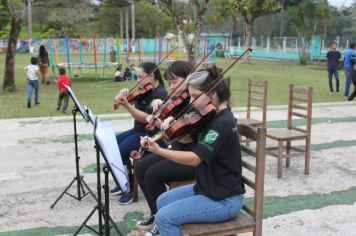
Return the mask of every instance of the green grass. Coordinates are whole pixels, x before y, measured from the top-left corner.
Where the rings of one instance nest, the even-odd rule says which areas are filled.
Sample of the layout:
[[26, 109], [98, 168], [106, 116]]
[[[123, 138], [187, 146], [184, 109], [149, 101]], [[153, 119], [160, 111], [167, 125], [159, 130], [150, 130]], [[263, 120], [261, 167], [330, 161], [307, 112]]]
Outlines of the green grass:
[[[327, 72], [324, 67], [313, 65], [301, 66], [297, 64], [286, 62], [256, 61], [252, 60], [249, 62], [245, 62], [236, 68], [233, 72], [229, 73], [231, 77], [232, 98], [231, 100], [232, 106], [237, 107], [245, 106], [247, 91], [247, 83], [248, 79], [257, 80], [266, 80], [269, 82], [268, 93], [268, 105], [274, 105], [287, 104], [288, 88], [289, 84], [305, 85], [314, 87], [314, 95], [313, 102], [329, 102], [344, 101], [343, 93], [336, 95], [329, 95], [328, 90]], [[35, 117], [69, 115], [69, 109], [65, 115], [55, 110], [58, 93], [56, 85], [51, 79], [51, 85], [41, 85], [40, 92], [40, 106], [32, 106], [31, 110], [26, 107], [26, 80], [23, 75], [22, 70], [28, 63], [30, 58], [29, 54], [17, 54], [15, 61], [15, 74], [16, 92], [12, 93], [4, 92], [0, 89], [0, 119], [9, 118]], [[74, 91], [82, 105], [87, 105], [96, 114], [106, 114], [118, 112], [112, 109], [112, 104], [113, 98], [120, 89], [124, 87], [132, 87], [136, 82], [124, 82], [118, 83], [113, 81], [114, 68], [107, 68], [105, 72], [107, 79], [95, 79], [95, 75], [94, 70], [88, 69], [83, 70], [83, 77], [72, 79]], [[0, 53], [0, 74], [1, 82], [3, 82], [4, 73], [5, 55]], [[233, 59], [219, 59], [217, 63], [220, 67], [227, 68]], [[344, 89], [345, 76], [340, 70], [340, 87], [342, 92]], [[71, 74], [81, 74], [80, 70], [74, 69]], [[98, 69], [98, 75], [103, 76], [103, 69]], [[85, 61], [92, 61], [91, 56], [86, 56]], [[66, 60], [62, 57], [58, 59], [63, 62]], [[72, 58], [73, 62], [77, 58]], [[163, 70], [167, 65], [163, 65]], [[124, 110], [120, 110], [119, 112], [125, 112]]]

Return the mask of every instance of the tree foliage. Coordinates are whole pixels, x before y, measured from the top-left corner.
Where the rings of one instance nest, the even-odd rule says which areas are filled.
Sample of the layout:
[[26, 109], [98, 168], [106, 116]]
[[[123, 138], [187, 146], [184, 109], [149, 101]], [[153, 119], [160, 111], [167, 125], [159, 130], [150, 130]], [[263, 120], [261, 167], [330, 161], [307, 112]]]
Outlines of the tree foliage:
[[195, 0], [183, 1], [165, 0], [161, 0], [160, 3], [160, 8], [170, 16], [173, 18], [174, 25], [181, 36], [184, 42], [185, 47], [188, 52], [188, 61], [194, 65], [198, 53], [199, 41], [208, 11], [211, 6], [211, 2], [208, 0]]

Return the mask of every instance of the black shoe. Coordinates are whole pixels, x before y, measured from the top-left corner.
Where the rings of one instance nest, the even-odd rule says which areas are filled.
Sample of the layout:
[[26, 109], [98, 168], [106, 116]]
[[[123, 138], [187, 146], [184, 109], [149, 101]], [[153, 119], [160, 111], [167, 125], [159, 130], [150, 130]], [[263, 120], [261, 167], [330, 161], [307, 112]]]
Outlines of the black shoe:
[[347, 99], [348, 101], [352, 101], [353, 99], [353, 97], [348, 97]]
[[160, 235], [159, 231], [155, 223], [153, 227], [153, 228], [145, 233], [144, 236], [156, 236]]
[[122, 194], [122, 191], [120, 187], [116, 186], [116, 187], [110, 190], [110, 194], [113, 195], [118, 195]]
[[46, 84], [49, 85], [50, 83], [50, 81], [47, 81]]
[[153, 228], [154, 224], [155, 216], [153, 215], [149, 216], [143, 218], [139, 221], [137, 221], [136, 226], [138, 229], [143, 230], [148, 230]]
[[27, 107], [30, 108], [31, 108], [31, 103], [27, 103]]
[[58, 107], [56, 109], [58, 112], [60, 108]]
[[41, 103], [37, 102], [36, 101], [35, 105], [39, 105]]

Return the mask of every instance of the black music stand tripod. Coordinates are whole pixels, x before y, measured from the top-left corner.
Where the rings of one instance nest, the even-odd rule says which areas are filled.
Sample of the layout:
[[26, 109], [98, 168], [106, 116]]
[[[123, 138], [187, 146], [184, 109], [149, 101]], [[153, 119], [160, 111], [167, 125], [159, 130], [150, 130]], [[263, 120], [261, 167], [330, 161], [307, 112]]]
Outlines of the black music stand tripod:
[[[76, 175], [70, 183], [51, 206], [50, 208], [53, 209], [54, 207], [64, 194], [66, 194], [75, 199], [79, 201], [81, 201], [84, 197], [90, 193], [97, 201], [97, 199], [95, 195], [89, 187], [84, 180], [82, 175], [80, 175], [79, 168], [79, 163], [80, 157], [78, 153], [78, 137], [76, 123], [76, 113], [80, 110], [78, 110], [77, 106], [74, 106], [72, 110], [73, 117], [74, 131], [75, 154], [76, 171]], [[68, 190], [76, 181], [77, 187], [77, 196], [71, 194], [67, 192]], [[88, 191], [89, 192], [85, 192], [84, 186]]]
[[[108, 182], [109, 168], [106, 164], [103, 169], [105, 176], [105, 184], [103, 185], [104, 191], [104, 205], [102, 202], [101, 188], [100, 167], [100, 151], [105, 159], [104, 152], [100, 150], [102, 149], [98, 143], [97, 139], [94, 134], [95, 140], [96, 157], [97, 165], [97, 194], [98, 196], [96, 205], [75, 233], [74, 236], [79, 234], [83, 227], [86, 227], [96, 234], [101, 236], [106, 235], [104, 236], [109, 236], [111, 228], [113, 227], [119, 236], [123, 236], [119, 229], [115, 223], [112, 219], [109, 213], [109, 184]], [[91, 227], [87, 225], [87, 223], [91, 217], [92, 217], [96, 210], [98, 210], [98, 231]], [[94, 133], [95, 135], [97, 124], [97, 117], [94, 126]], [[104, 220], [104, 225], [103, 223]]]

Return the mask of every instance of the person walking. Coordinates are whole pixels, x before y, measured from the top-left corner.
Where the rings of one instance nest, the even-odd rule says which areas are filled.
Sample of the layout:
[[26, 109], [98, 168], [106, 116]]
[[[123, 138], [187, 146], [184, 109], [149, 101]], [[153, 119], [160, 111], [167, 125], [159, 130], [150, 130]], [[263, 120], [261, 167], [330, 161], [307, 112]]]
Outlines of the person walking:
[[345, 97], [349, 97], [349, 93], [350, 87], [352, 80], [352, 74], [353, 66], [355, 63], [355, 48], [356, 44], [353, 42], [351, 43], [350, 44], [349, 49], [346, 50], [344, 60], [344, 66], [346, 79], [345, 84], [345, 91], [344, 95]]

